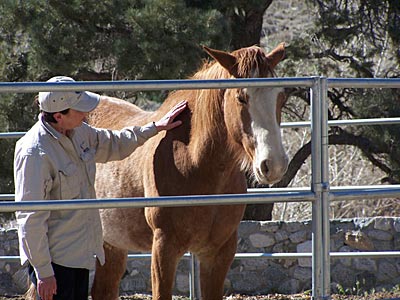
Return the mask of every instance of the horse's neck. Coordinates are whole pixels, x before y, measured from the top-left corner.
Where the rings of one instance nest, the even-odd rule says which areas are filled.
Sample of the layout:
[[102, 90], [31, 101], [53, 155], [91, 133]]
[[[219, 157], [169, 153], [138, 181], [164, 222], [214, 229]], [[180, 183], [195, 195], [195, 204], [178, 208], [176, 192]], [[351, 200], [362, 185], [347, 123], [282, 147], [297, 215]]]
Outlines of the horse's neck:
[[193, 93], [192, 97], [193, 100], [188, 104], [191, 111], [190, 124], [190, 142], [189, 146], [191, 154], [196, 162], [204, 160], [204, 157], [215, 157], [220, 155], [219, 151], [226, 149], [227, 139], [227, 131], [222, 110], [222, 101], [220, 98], [219, 92], [215, 90], [200, 90]]
[[[235, 159], [224, 140], [205, 140], [207, 136], [203, 136], [200, 140], [197, 136], [195, 140], [190, 139], [188, 144], [180, 143], [174, 145], [174, 164], [172, 169], [176, 168], [179, 172], [177, 186], [181, 186], [179, 193], [188, 194], [208, 194], [234, 192], [239, 192], [235, 189], [242, 186], [233, 187], [228, 183], [232, 182], [232, 178], [238, 178], [240, 171], [240, 167], [237, 159]], [[239, 191], [243, 193], [243, 188]]]

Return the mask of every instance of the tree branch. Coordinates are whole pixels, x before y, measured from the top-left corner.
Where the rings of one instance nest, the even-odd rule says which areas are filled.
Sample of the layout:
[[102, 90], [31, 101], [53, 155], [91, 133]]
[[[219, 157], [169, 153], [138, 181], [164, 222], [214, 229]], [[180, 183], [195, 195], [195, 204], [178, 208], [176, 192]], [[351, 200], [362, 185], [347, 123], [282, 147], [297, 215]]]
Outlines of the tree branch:
[[[384, 149], [378, 148], [373, 145], [370, 140], [364, 137], [355, 135], [345, 131], [341, 131], [338, 133], [332, 134], [328, 136], [329, 145], [349, 145], [353, 146], [358, 147], [369, 160], [373, 164], [387, 174], [390, 182], [394, 182], [394, 181], [391, 175], [393, 171], [389, 166], [385, 164], [381, 161], [375, 158], [373, 154], [384, 153], [388, 153], [389, 149]], [[301, 167], [305, 162], [307, 158], [311, 155], [311, 141], [301, 147], [296, 153], [290, 162], [288, 170], [282, 179], [277, 183], [271, 186], [275, 188], [280, 187], [287, 187], [293, 179]]]

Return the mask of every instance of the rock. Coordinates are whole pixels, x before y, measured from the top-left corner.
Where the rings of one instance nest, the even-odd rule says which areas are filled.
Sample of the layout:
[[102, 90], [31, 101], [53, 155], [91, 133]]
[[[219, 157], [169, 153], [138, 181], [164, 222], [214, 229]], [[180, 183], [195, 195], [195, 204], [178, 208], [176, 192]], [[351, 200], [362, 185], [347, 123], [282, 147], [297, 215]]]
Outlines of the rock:
[[[297, 252], [299, 253], [303, 253], [312, 252], [312, 241], [307, 241], [297, 245]], [[311, 267], [312, 265], [312, 259], [310, 258], [299, 258], [298, 261], [299, 266], [304, 267]]]
[[400, 233], [400, 218], [394, 218], [393, 225], [395, 231], [399, 233]]
[[275, 240], [278, 242], [280, 242], [288, 239], [289, 237], [289, 236], [287, 232], [282, 230], [279, 230], [275, 232]]
[[354, 258], [353, 261], [353, 266], [356, 268], [354, 269], [366, 271], [375, 272], [377, 271], [377, 264], [375, 260], [374, 259], [366, 258]]
[[240, 223], [242, 224], [241, 225], [238, 230], [239, 236], [247, 236], [253, 233], [261, 231], [260, 230], [260, 222], [252, 221], [244, 221]]
[[308, 232], [305, 230], [301, 230], [296, 232], [295, 232], [289, 235], [289, 239], [292, 241], [290, 242], [297, 243], [295, 244], [303, 242], [307, 240], [309, 236], [309, 232]]
[[360, 231], [349, 231], [345, 233], [345, 239], [344, 243], [350, 246], [355, 249], [362, 250], [370, 251], [374, 250], [374, 246], [373, 244], [367, 235]]
[[180, 293], [187, 294], [189, 291], [189, 276], [187, 275], [188, 276], [181, 275], [177, 275], [176, 278], [176, 288]]
[[133, 277], [126, 276], [121, 280], [120, 290], [126, 292], [146, 292], [147, 290], [146, 279], [141, 276], [137, 276]]
[[374, 229], [385, 231], [389, 231], [392, 227], [392, 220], [389, 218], [376, 218], [375, 221]]
[[368, 236], [377, 240], [384, 241], [390, 241], [393, 239], [393, 235], [389, 232], [388, 232], [381, 230], [371, 230], [369, 231], [368, 232]]
[[394, 263], [386, 262], [388, 261], [383, 261], [379, 266], [378, 270], [377, 277], [378, 282], [391, 281], [392, 279], [399, 278], [399, 277], [396, 266]]
[[260, 230], [263, 231], [271, 233], [274, 233], [279, 230], [282, 226], [282, 222], [266, 221], [261, 221], [260, 224]]
[[29, 287], [28, 278], [28, 273], [26, 268], [22, 268], [15, 272], [13, 276], [12, 277], [14, 284], [15, 282], [16, 287], [16, 291], [21, 294], [25, 293]]
[[251, 243], [254, 247], [259, 248], [269, 247], [275, 244], [275, 239], [273, 234], [255, 233], [256, 234], [251, 234], [249, 237], [249, 239]]
[[300, 285], [299, 281], [295, 279], [289, 279], [289, 280], [282, 283], [279, 287], [279, 291], [284, 294], [292, 294], [296, 293], [299, 289]]
[[293, 276], [294, 278], [302, 281], [306, 281], [311, 280], [312, 274], [312, 270], [311, 268], [307, 268], [298, 266], [298, 267], [295, 268]]

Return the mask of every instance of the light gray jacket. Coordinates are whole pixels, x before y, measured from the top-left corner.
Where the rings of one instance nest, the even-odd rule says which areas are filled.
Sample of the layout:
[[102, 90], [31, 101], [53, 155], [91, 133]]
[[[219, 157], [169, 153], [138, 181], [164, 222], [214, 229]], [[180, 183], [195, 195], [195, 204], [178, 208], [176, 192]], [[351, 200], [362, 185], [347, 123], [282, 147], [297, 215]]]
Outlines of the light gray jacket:
[[[153, 123], [140, 127], [131, 127], [118, 131], [114, 131], [94, 128], [85, 123], [73, 130], [72, 134], [69, 138], [59, 133], [45, 121], [40, 120], [16, 143], [14, 164], [15, 194], [15, 201], [22, 201], [33, 200], [37, 201], [79, 199], [92, 199], [96, 198], [94, 186], [96, 169], [95, 163], [102, 163], [113, 160], [120, 160], [130, 155], [135, 149], [157, 133], [157, 129]], [[105, 259], [102, 244], [102, 228], [98, 209], [79, 210], [33, 211], [16, 212], [20, 247], [21, 265], [29, 260], [40, 279], [54, 275], [51, 262], [69, 267], [93, 269], [95, 265], [96, 256], [102, 265]]]

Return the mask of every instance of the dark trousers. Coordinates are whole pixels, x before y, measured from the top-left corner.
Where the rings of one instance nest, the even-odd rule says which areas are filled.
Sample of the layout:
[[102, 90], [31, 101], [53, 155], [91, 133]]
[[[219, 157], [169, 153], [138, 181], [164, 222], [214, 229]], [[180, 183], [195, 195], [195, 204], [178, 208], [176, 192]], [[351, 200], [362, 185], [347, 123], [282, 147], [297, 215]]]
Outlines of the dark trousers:
[[[53, 300], [88, 300], [89, 276], [89, 270], [85, 269], [77, 268], [72, 268], [59, 265], [52, 263], [53, 268], [57, 284], [57, 294], [53, 296]], [[30, 278], [33, 284], [37, 287], [37, 278], [33, 268], [29, 263], [28, 270]], [[37, 300], [42, 300], [37, 293]]]

